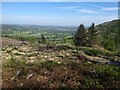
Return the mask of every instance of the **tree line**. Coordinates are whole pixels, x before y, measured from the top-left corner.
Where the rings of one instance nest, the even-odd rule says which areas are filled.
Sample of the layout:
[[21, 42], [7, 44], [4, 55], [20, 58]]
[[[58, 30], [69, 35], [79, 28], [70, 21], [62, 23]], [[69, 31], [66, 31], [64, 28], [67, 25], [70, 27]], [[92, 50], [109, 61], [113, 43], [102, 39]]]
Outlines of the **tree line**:
[[80, 24], [74, 36], [74, 40], [73, 38], [74, 42], [74, 44], [77, 46], [88, 46], [92, 47], [96, 42], [96, 36], [98, 35], [98, 31], [96, 30], [95, 29], [95, 25], [93, 22], [92, 25], [87, 29], [86, 30], [83, 24]]
[[[87, 29], [86, 30], [83, 24], [80, 24], [73, 38], [73, 43], [74, 41], [75, 46], [88, 46], [92, 47], [96, 42], [96, 36], [98, 35], [98, 31], [96, 30], [95, 29], [95, 25], [93, 22], [92, 25]], [[45, 43], [46, 41], [45, 37], [43, 36], [45, 35], [40, 35], [42, 36], [38, 38], [38, 43]]]

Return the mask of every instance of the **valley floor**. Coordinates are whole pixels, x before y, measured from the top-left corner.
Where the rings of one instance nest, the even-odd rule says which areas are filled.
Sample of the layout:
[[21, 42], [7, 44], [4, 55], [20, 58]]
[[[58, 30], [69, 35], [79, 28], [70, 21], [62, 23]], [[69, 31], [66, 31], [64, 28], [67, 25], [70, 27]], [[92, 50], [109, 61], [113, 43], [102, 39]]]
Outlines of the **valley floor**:
[[84, 47], [79, 47], [64, 45], [58, 45], [54, 46], [48, 45], [50, 46], [44, 45], [39, 45], [36, 43], [32, 43], [24, 41], [20, 41], [13, 39], [2, 37], [2, 78], [3, 82], [2, 84], [2, 88], [8, 89], [9, 88], [26, 88], [30, 89], [39, 88], [61, 88], [59, 89], [68, 88], [120, 88], [120, 61], [119, 63], [120, 57], [118, 56], [113, 54], [113, 52], [110, 52], [106, 50], [101, 50], [92, 48]]

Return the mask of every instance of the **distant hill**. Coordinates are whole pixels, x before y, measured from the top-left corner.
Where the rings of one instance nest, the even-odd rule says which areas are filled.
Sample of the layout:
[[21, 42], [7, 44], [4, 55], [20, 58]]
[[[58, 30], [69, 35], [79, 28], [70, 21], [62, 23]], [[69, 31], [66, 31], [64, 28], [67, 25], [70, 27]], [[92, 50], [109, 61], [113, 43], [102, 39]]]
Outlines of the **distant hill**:
[[118, 37], [120, 37], [119, 34], [120, 28], [119, 24], [120, 26], [120, 19], [116, 20], [110, 21], [109, 22], [105, 22], [96, 26], [96, 28], [99, 32], [99, 36], [100, 36], [99, 40], [101, 40], [101, 45], [102, 45], [107, 49], [113, 51], [111, 50], [115, 50], [119, 47], [116, 45], [120, 42]]
[[51, 30], [56, 31], [54, 30], [59, 31], [74, 31], [78, 28], [74, 26], [47, 26], [33, 25], [26, 25], [12, 24], [2, 24], [2, 33], [5, 34], [11, 34], [12, 32], [17, 30], [18, 31], [24, 31], [28, 30], [26, 31], [30, 30], [28, 31], [33, 30], [43, 30], [46, 31], [44, 30], [49, 31], [53, 31]]

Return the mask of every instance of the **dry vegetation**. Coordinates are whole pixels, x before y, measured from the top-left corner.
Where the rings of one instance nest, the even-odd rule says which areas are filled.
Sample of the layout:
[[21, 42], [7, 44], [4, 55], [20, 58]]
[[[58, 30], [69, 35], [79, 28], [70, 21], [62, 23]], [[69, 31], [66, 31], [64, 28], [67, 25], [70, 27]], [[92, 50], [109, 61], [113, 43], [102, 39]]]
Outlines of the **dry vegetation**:
[[120, 88], [120, 67], [119, 63], [115, 63], [111, 62], [113, 60], [119, 61], [120, 57], [116, 57], [112, 52], [107, 51], [103, 49], [101, 50], [97, 49], [93, 49], [85, 47], [78, 48], [73, 46], [58, 45], [54, 46], [39, 46], [39, 52], [38, 49], [37, 44], [28, 42], [23, 42], [13, 39], [3, 37], [2, 40], [2, 53], [3, 71], [2, 75], [3, 81], [2, 87], [7, 89], [10, 88], [22, 88], [20, 89], [26, 88], [30, 89], [39, 88], [58, 88], [62, 89], [67, 88]]

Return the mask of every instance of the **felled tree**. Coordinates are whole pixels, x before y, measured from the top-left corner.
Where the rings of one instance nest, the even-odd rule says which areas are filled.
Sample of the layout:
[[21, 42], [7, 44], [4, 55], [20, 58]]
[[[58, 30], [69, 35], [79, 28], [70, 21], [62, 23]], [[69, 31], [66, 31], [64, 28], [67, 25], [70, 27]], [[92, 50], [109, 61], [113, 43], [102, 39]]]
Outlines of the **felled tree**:
[[74, 44], [77, 46], [85, 46], [86, 44], [86, 38], [85, 29], [83, 24], [79, 25], [79, 26], [75, 34], [74, 39]]
[[87, 42], [87, 46], [93, 46], [96, 42], [96, 37], [98, 34], [96, 28], [95, 30], [95, 25], [96, 24], [92, 23], [91, 27], [89, 27], [87, 34], [87, 39], [88, 37]]

